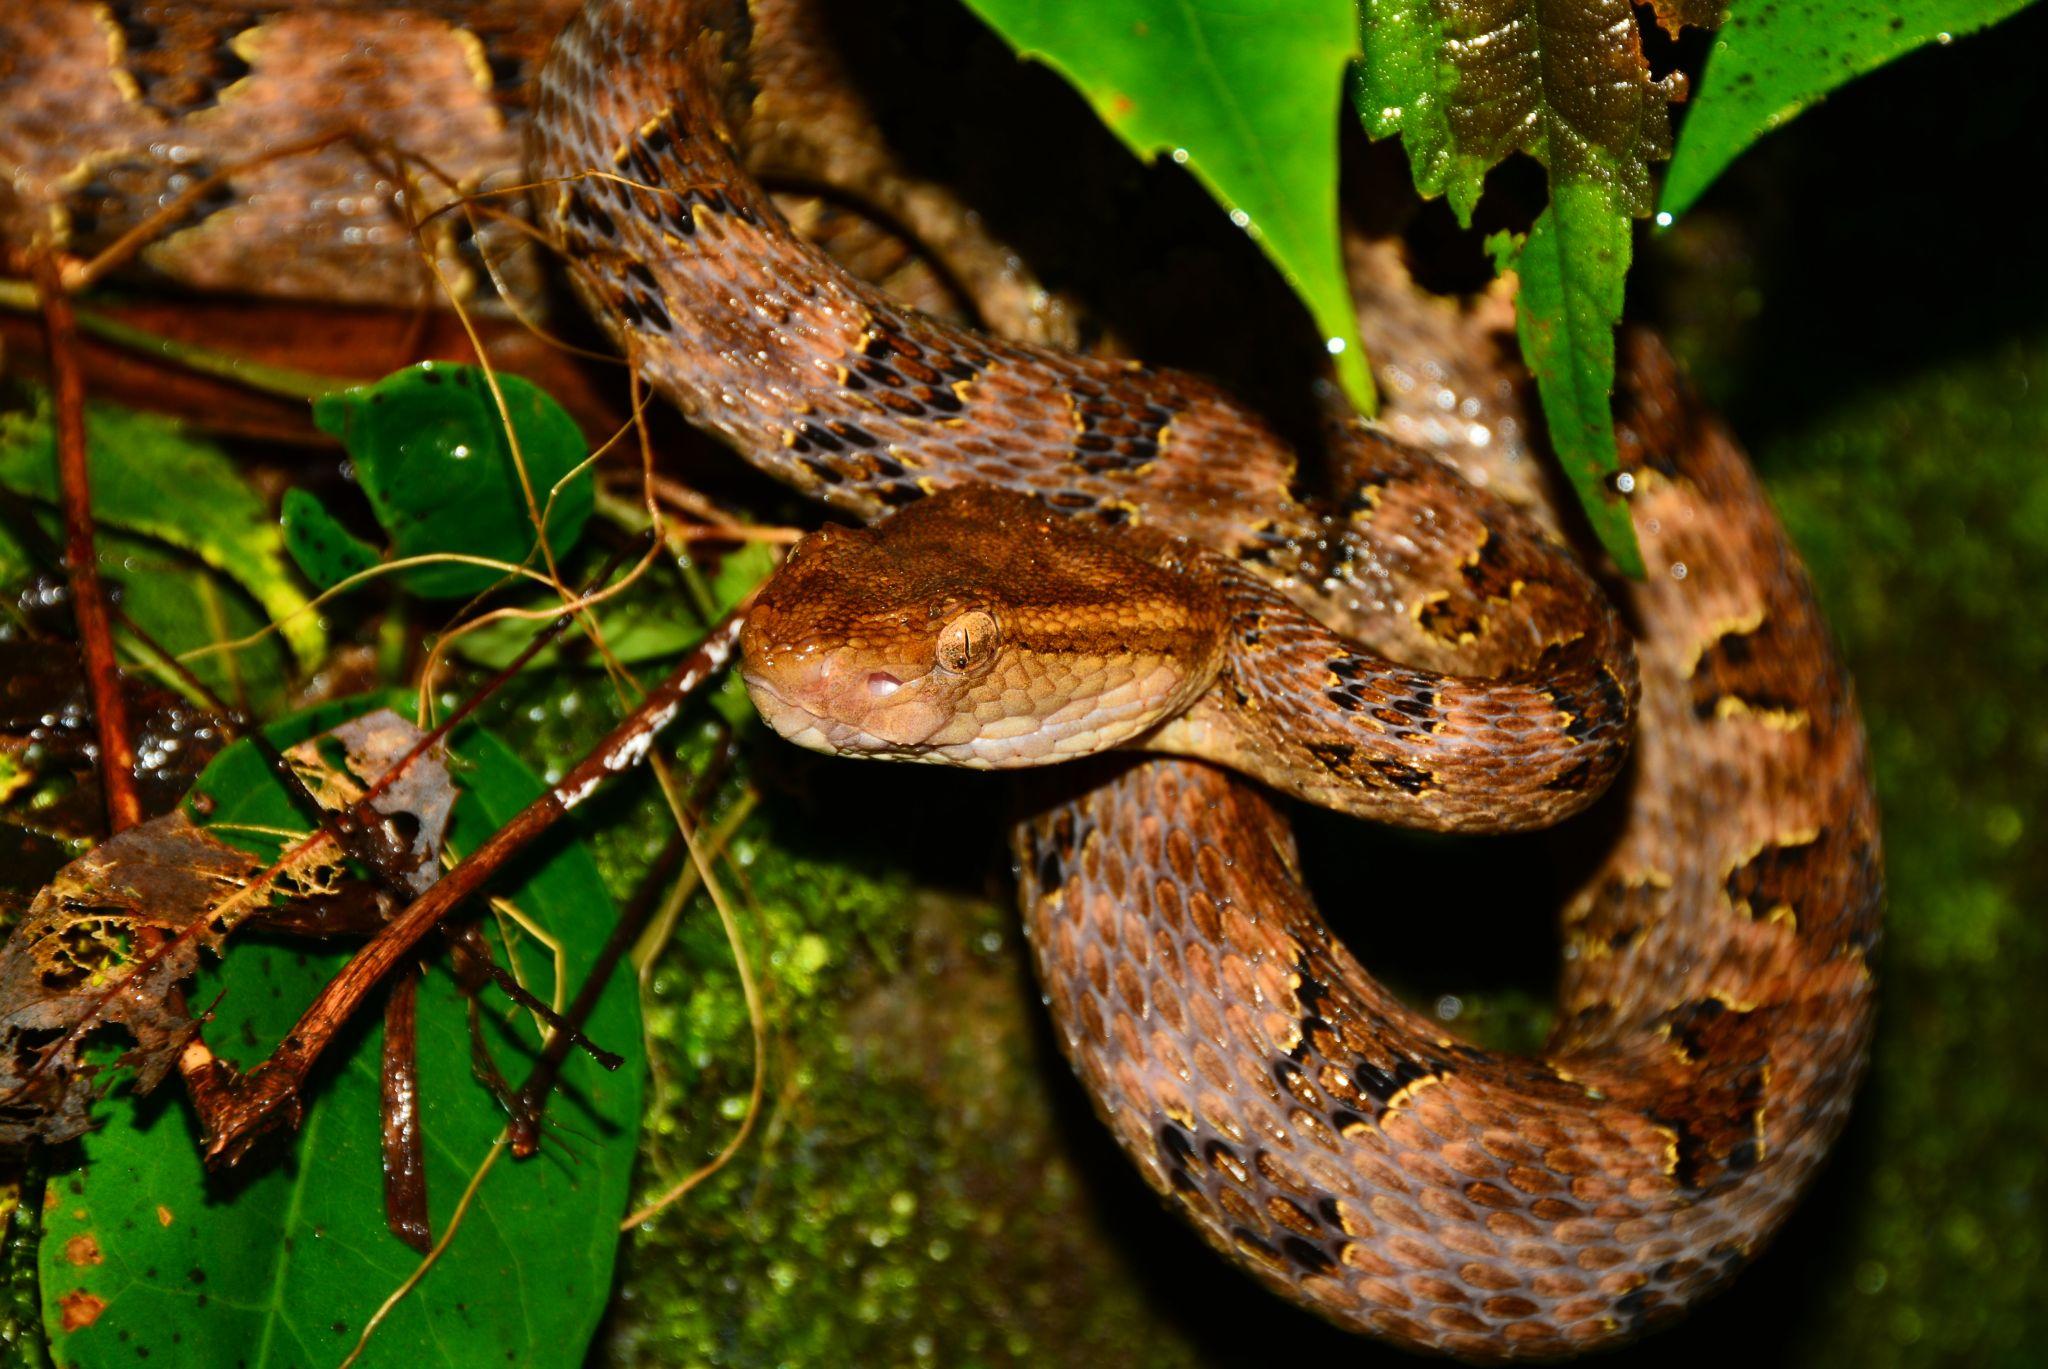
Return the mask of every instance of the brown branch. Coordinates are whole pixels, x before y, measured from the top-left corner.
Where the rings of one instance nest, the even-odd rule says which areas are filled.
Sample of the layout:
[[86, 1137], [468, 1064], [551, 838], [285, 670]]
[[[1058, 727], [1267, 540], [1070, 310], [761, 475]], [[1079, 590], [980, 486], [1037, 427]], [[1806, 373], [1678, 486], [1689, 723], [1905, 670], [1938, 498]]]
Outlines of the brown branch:
[[397, 916], [351, 960], [317, 996], [272, 1056], [248, 1075], [228, 1106], [213, 1116], [202, 1113], [206, 1162], [217, 1168], [237, 1164], [260, 1136], [277, 1127], [297, 1125], [303, 1081], [318, 1057], [376, 984], [411, 952], [423, 936], [538, 837], [595, 792], [605, 780], [640, 763], [657, 733], [678, 715], [688, 697], [732, 658], [745, 612], [744, 605], [727, 616], [672, 673], [650, 691], [641, 705], [561, 780], [544, 792]]
[[111, 832], [118, 833], [143, 822], [142, 802], [134, 779], [135, 757], [125, 698], [121, 691], [105, 588], [99, 577], [91, 499], [84, 414], [84, 382], [77, 355], [76, 322], [70, 303], [61, 286], [57, 264], [48, 254], [37, 254], [32, 264], [41, 299], [54, 397], [57, 454], [65, 532], [65, 561], [101, 751], [101, 770]]
[[424, 1255], [432, 1246], [432, 1236], [428, 1211], [417, 1065], [417, 992], [421, 975], [416, 965], [400, 976], [385, 1004], [382, 1058], [382, 1155], [387, 1225], [394, 1235]]

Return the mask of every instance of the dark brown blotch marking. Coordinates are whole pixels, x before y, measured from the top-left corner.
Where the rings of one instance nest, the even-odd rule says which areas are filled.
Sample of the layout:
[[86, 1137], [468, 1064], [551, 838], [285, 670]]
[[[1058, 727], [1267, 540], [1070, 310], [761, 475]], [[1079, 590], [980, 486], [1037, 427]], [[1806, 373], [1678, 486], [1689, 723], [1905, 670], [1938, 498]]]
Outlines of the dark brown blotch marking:
[[[217, 167], [205, 158], [177, 164], [153, 162], [141, 157], [125, 157], [95, 165], [89, 177], [65, 196], [65, 208], [72, 233], [84, 241], [102, 234], [123, 231], [159, 209], [161, 202], [184, 192], [216, 173]], [[217, 184], [183, 209], [175, 221], [177, 231], [190, 229], [238, 203], [238, 193], [232, 184]]]
[[1583, 743], [1598, 735], [1625, 725], [1629, 715], [1629, 703], [1626, 691], [1610, 667], [1603, 663], [1595, 669], [1588, 689], [1577, 699], [1565, 731], [1574, 742]]
[[1290, 1235], [1282, 1239], [1281, 1247], [1291, 1261], [1312, 1276], [1328, 1276], [1336, 1270], [1335, 1261], [1321, 1248], [1298, 1236]]
[[1486, 624], [1477, 607], [1460, 595], [1453, 594], [1433, 600], [1422, 606], [1417, 616], [1418, 625], [1427, 633], [1440, 641], [1455, 644], [1469, 637], [1475, 639], [1483, 634]]
[[1518, 579], [1508, 551], [1508, 540], [1489, 531], [1483, 533], [1480, 544], [1461, 567], [1461, 577], [1472, 594], [1482, 601], [1506, 602], [1513, 597]]
[[1755, 921], [1772, 917], [1782, 909], [1792, 914], [1795, 926], [1802, 925], [1803, 901], [1819, 888], [1831, 863], [1823, 841], [1817, 836], [1807, 841], [1768, 845], [1729, 873], [1724, 886], [1731, 905], [1740, 913]]
[[250, 68], [233, 49], [234, 40], [261, 20], [249, 15], [224, 15], [216, 8], [196, 6], [187, 9], [121, 0], [108, 8], [123, 36], [124, 66], [137, 85], [144, 103], [173, 120], [216, 105], [226, 88], [250, 73]]
[[1802, 643], [1788, 640], [1778, 617], [1766, 617], [1754, 628], [1724, 632], [1703, 650], [1690, 675], [1690, 689], [1695, 715], [1703, 720], [1715, 717], [1724, 700], [1734, 700], [1755, 711], [1794, 713], [1804, 710], [1797, 684], [1783, 663], [1801, 659]]
[[1431, 786], [1434, 778], [1426, 770], [1392, 759], [1374, 759], [1367, 762], [1369, 770], [1384, 785], [1410, 795], [1419, 794]]
[[1305, 742], [1306, 750], [1325, 771], [1340, 778], [1351, 776], [1357, 757], [1357, 748], [1351, 744], [1338, 742]]
[[1682, 1072], [1651, 1114], [1654, 1120], [1671, 1130], [1676, 1139], [1673, 1177], [1687, 1189], [1708, 1192], [1737, 1180], [1761, 1160], [1764, 1086], [1770, 1055], [1770, 1009], [1736, 1010], [1714, 997], [1690, 1001], [1666, 1014], [1664, 1025]]
[[1131, 406], [1090, 382], [1074, 382], [1070, 387], [1069, 401], [1078, 430], [1069, 459], [1091, 474], [1134, 474], [1156, 460], [1173, 416], [1170, 411], [1150, 402]]

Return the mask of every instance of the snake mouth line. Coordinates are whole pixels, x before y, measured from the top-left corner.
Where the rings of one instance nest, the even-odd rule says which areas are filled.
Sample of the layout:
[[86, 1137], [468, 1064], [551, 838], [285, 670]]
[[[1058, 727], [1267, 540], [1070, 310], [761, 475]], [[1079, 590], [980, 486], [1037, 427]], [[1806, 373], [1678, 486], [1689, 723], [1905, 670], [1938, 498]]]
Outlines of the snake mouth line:
[[934, 749], [930, 745], [889, 739], [845, 720], [821, 714], [788, 696], [763, 674], [742, 668], [741, 678], [761, 716], [778, 735], [795, 745], [825, 754], [859, 758], [922, 759]]

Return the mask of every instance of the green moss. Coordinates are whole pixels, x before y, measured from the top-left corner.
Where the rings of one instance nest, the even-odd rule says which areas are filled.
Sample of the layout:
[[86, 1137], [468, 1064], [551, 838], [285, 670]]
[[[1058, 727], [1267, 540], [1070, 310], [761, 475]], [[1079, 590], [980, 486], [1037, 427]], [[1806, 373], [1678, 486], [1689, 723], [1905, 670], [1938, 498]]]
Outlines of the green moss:
[[1883, 806], [1891, 888], [1880, 1037], [1854, 1140], [1855, 1186], [1842, 1257], [1825, 1271], [1817, 1314], [1796, 1330], [1802, 1364], [2033, 1363], [2048, 1331], [2044, 1302], [2043, 1136], [2048, 1136], [2048, 1049], [2037, 996], [2048, 958], [2041, 908], [2048, 902], [2048, 742], [2039, 695], [2048, 655], [2035, 604], [2048, 565], [2048, 335], [2001, 345], [1861, 395], [1764, 447], [1761, 458], [1851, 661], [1865, 708]]
[[[1020, 974], [1017, 920], [1005, 901], [917, 890], [896, 864], [815, 840], [815, 828], [793, 802], [775, 803], [731, 847], [740, 874], [724, 886], [739, 905], [768, 1013], [771, 1062], [764, 1111], [753, 1138], [731, 1163], [636, 1235], [607, 1354], [618, 1363], [837, 1365], [852, 1363], [987, 1364], [1070, 1362], [1084, 1354], [1135, 1364], [1187, 1363], [1189, 1348], [1156, 1328], [1117, 1252], [1106, 1242], [1063, 1146], [1051, 1087], [1058, 1079], [1033, 1035], [1034, 997]], [[734, 1132], [749, 1090], [751, 1058], [744, 1002], [714, 911], [699, 897], [651, 981], [650, 1021], [666, 1066], [665, 1096], [649, 1121], [645, 1191], [651, 1197], [713, 1156]]]

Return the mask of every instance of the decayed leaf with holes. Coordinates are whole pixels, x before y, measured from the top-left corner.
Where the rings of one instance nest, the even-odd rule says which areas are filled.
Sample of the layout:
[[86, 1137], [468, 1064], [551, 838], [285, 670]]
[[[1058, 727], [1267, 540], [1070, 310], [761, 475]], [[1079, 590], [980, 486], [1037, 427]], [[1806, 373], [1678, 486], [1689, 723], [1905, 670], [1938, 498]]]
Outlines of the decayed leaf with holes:
[[[90, 1127], [90, 1104], [104, 1091], [103, 1064], [84, 1057], [95, 1033], [118, 1027], [132, 1043], [117, 1062], [135, 1071], [137, 1088], [146, 1092], [161, 1080], [194, 1030], [194, 1020], [166, 1002], [171, 990], [196, 970], [200, 946], [214, 943], [267, 897], [254, 889], [264, 864], [194, 827], [180, 812], [123, 832], [65, 868], [37, 898], [0, 955], [0, 1144], [70, 1141]], [[139, 960], [133, 951], [138, 934], [152, 930], [173, 938], [159, 953]]]
[[[276, 867], [198, 827], [181, 811], [123, 832], [67, 866], [40, 892], [0, 953], [0, 1145], [71, 1140], [89, 1129], [91, 1107], [110, 1082], [109, 1062], [94, 1048], [113, 1035], [124, 1039], [112, 1064], [133, 1071], [137, 1091], [147, 1092], [160, 1083], [195, 1030], [195, 1020], [171, 1003], [173, 991], [199, 971], [201, 951], [218, 951], [228, 935], [253, 917], [270, 915], [281, 906], [315, 904], [336, 897], [348, 879], [339, 852], [324, 838], [292, 850]], [[349, 803], [420, 738], [420, 731], [390, 710], [379, 710], [293, 749], [290, 759], [324, 807]], [[395, 837], [401, 874], [417, 892], [434, 882], [453, 795], [443, 755], [436, 749], [422, 756], [373, 806], [387, 816], [406, 815], [406, 830]], [[146, 956], [137, 947], [155, 933], [162, 947]], [[340, 751], [338, 768], [322, 752], [327, 741]]]

